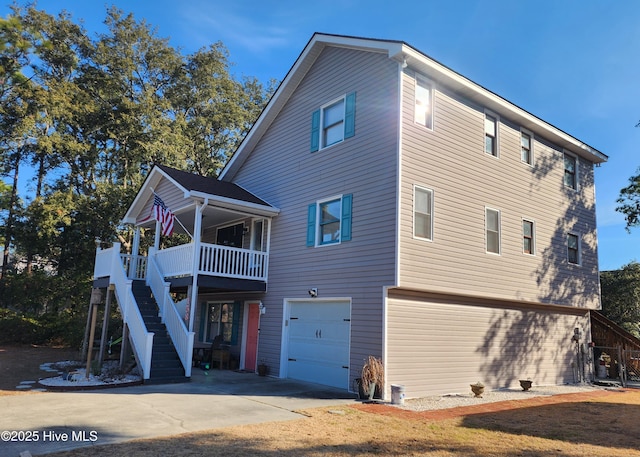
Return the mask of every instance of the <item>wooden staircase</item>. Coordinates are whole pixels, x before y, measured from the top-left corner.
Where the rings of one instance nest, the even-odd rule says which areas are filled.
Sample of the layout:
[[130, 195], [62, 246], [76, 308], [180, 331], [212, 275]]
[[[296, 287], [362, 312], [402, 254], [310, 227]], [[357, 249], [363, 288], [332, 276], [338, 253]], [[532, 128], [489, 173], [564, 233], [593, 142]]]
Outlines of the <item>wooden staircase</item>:
[[162, 322], [158, 314], [158, 305], [150, 289], [143, 280], [136, 280], [132, 282], [132, 291], [148, 332], [154, 332], [151, 362], [150, 378], [144, 383], [157, 384], [189, 382], [190, 378], [186, 377], [184, 369], [165, 326]]

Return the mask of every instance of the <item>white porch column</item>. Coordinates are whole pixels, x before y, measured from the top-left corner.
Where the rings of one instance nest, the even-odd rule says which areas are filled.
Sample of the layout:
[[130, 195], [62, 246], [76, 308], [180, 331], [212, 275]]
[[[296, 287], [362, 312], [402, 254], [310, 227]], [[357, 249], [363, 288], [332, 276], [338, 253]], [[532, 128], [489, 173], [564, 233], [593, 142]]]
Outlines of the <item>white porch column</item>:
[[203, 203], [196, 203], [193, 237], [194, 245], [192, 277], [192, 283], [189, 306], [190, 310], [189, 317], [189, 325], [188, 330], [193, 333], [194, 319], [197, 307], [198, 288], [197, 284], [200, 259], [201, 236], [202, 232], [202, 214], [208, 203], [208, 199]]
[[136, 276], [136, 271], [138, 264], [138, 260], [140, 243], [141, 231], [139, 226], [135, 226], [134, 236], [132, 244], [131, 253], [131, 261], [129, 265], [129, 270], [128, 274], [130, 278], [134, 278], [138, 276]]
[[270, 218], [265, 218], [267, 225], [267, 234], [266, 247], [267, 261], [265, 265], [264, 271], [263, 273], [265, 282], [268, 276], [268, 270], [270, 261], [269, 259], [270, 253], [271, 233], [271, 229], [272, 219]]
[[159, 252], [160, 246], [160, 240], [162, 229], [161, 222], [157, 220], [156, 221], [155, 228], [154, 247], [157, 253], [158, 250]]

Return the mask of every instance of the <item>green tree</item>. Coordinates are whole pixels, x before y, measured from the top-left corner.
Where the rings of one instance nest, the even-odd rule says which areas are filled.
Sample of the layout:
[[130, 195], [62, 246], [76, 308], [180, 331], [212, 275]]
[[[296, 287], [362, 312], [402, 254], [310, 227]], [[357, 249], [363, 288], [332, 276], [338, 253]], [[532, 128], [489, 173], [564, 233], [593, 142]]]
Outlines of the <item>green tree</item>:
[[636, 262], [631, 262], [619, 270], [602, 272], [600, 276], [602, 296], [602, 311], [605, 316], [636, 336], [640, 338], [640, 263]]
[[[167, 39], [159, 37], [151, 26], [116, 8], [106, 10], [107, 32], [92, 38], [66, 12], [55, 17], [30, 5], [12, 7], [12, 14], [0, 21], [0, 175], [8, 181], [0, 191], [4, 240], [7, 254], [10, 248], [27, 261], [27, 268], [0, 279], [0, 287], [6, 286], [6, 294], [0, 293], [0, 304], [39, 316], [42, 312], [74, 314], [85, 307], [94, 259], [96, 240], [129, 242], [130, 233], [118, 223], [153, 164], [160, 163], [215, 177], [264, 107], [275, 86], [272, 81], [265, 89], [255, 78], [236, 79], [231, 75], [228, 52], [220, 42], [186, 56], [170, 46]], [[18, 173], [26, 165], [35, 171], [34, 181], [22, 203], [17, 192]], [[40, 294], [29, 288], [31, 279], [38, 280]]]

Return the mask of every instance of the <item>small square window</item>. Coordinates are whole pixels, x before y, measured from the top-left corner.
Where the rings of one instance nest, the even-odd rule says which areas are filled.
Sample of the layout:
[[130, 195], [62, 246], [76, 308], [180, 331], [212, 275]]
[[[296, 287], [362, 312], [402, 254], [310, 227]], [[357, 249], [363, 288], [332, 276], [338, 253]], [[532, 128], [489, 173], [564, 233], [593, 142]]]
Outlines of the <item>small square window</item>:
[[433, 191], [425, 188], [415, 187], [414, 190], [414, 237], [432, 240], [433, 238]]
[[498, 124], [498, 118], [489, 114], [485, 114], [485, 151], [486, 153], [496, 157], [498, 156], [498, 148], [497, 144], [498, 140], [497, 130]]
[[415, 86], [415, 122], [428, 128], [433, 129], [433, 93], [432, 84], [420, 76], [417, 76]]
[[577, 189], [577, 160], [574, 156], [564, 153], [564, 185], [573, 189]]
[[500, 211], [488, 208], [486, 208], [485, 215], [486, 241], [486, 251], [489, 253], [500, 254]]
[[521, 134], [521, 160], [525, 163], [532, 165], [533, 163], [532, 137], [532, 135], [523, 131]]
[[535, 253], [534, 230], [534, 223], [531, 221], [523, 220], [523, 251], [525, 254], [529, 254], [533, 255]]
[[580, 241], [578, 235], [572, 234], [568, 234], [567, 239], [567, 247], [568, 261], [569, 263], [579, 265], [580, 263]]

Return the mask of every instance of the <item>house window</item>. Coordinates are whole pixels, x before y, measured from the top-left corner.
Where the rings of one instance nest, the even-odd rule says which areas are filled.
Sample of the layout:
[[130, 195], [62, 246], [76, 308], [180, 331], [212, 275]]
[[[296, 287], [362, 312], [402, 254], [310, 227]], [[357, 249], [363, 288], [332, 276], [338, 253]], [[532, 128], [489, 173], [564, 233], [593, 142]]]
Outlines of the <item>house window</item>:
[[529, 254], [533, 255], [535, 253], [534, 248], [535, 250], [534, 241], [534, 223], [531, 221], [523, 220], [522, 231], [523, 229], [523, 251], [525, 254]]
[[428, 128], [433, 129], [433, 95], [432, 84], [420, 76], [417, 76], [415, 82], [415, 122]]
[[344, 96], [325, 105], [312, 113], [311, 140], [311, 152], [315, 152], [319, 150], [341, 142], [346, 139], [355, 135], [355, 99], [356, 93], [352, 92]]
[[573, 189], [577, 189], [577, 160], [574, 156], [564, 153], [564, 185]]
[[318, 213], [319, 219], [318, 223], [319, 235], [319, 244], [330, 244], [340, 242], [341, 210], [341, 199], [335, 200], [324, 202], [318, 204]]
[[253, 220], [252, 227], [251, 246], [251, 250], [258, 251], [263, 251], [263, 239], [264, 219]]
[[568, 261], [569, 263], [579, 265], [580, 263], [580, 241], [578, 235], [572, 234], [567, 234], [567, 249]]
[[522, 162], [532, 165], [533, 163], [532, 136], [532, 135], [527, 132], [521, 131], [521, 158]]
[[486, 251], [489, 253], [500, 254], [500, 211], [494, 209], [486, 208], [485, 213], [486, 242]]
[[344, 139], [344, 98], [343, 98], [333, 104], [322, 109], [322, 147], [326, 147], [341, 141]]
[[224, 342], [231, 345], [238, 337], [233, 334], [238, 330], [234, 326], [234, 322], [238, 322], [238, 316], [234, 316], [235, 310], [234, 303], [222, 302], [216, 303], [207, 303], [206, 308], [206, 318], [204, 329], [204, 341], [211, 342], [217, 335], [221, 335]]
[[352, 195], [348, 194], [316, 202], [308, 206], [307, 242], [307, 246], [316, 246], [336, 244], [351, 240], [351, 227]]
[[486, 153], [496, 157], [498, 156], [498, 139], [497, 128], [498, 118], [485, 112], [485, 151]]
[[421, 238], [429, 240], [433, 240], [433, 191], [428, 189], [417, 187], [414, 187], [414, 237]]

